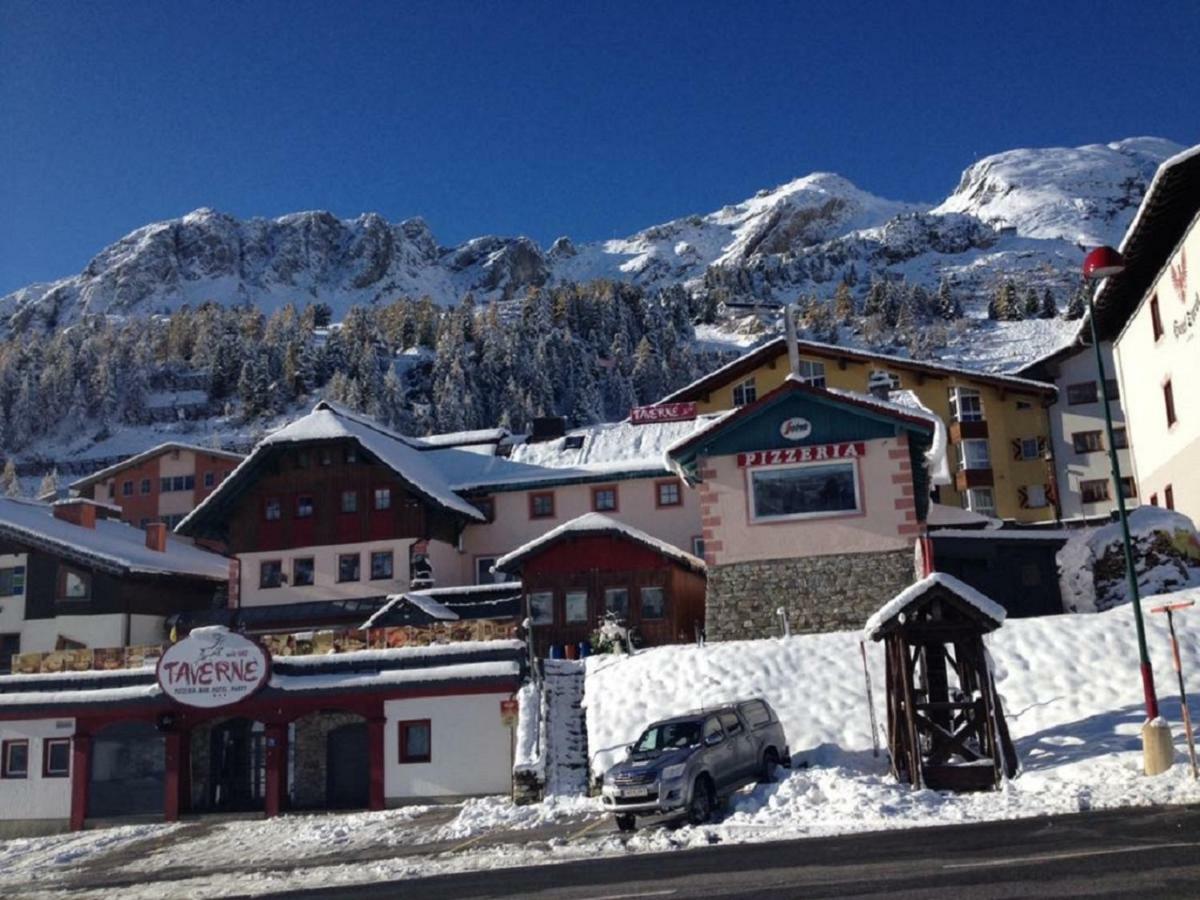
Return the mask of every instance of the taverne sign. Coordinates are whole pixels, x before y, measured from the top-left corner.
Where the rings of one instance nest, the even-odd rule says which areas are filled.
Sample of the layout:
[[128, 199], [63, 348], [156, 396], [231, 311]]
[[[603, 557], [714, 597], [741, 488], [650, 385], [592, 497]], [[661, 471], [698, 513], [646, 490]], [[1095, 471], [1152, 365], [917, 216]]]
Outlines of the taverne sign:
[[214, 708], [233, 704], [251, 696], [268, 681], [270, 673], [270, 657], [260, 645], [221, 626], [194, 629], [189, 636], [169, 647], [158, 663], [157, 680], [164, 693], [173, 700], [184, 705], [202, 708]]

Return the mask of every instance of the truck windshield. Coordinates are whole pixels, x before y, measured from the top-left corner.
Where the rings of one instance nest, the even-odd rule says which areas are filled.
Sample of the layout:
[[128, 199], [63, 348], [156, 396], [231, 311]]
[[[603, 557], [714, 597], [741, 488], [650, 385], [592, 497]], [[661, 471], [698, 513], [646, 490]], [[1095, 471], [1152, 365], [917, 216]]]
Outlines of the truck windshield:
[[698, 722], [688, 721], [684, 722], [672, 722], [652, 726], [645, 731], [633, 747], [633, 753], [655, 753], [670, 749], [690, 747], [700, 743], [700, 726]]

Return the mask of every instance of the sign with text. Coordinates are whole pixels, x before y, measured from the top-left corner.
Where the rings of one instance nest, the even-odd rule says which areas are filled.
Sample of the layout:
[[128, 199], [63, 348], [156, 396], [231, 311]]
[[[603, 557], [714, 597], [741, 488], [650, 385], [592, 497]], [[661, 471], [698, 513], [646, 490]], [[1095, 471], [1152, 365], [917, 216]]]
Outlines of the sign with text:
[[780, 435], [788, 440], [795, 441], [803, 440], [811, 435], [812, 429], [812, 425], [809, 420], [799, 417], [793, 417], [783, 421], [780, 426]]
[[514, 699], [499, 700], [501, 721], [504, 726], [513, 727], [517, 724], [519, 711], [518, 701]]
[[170, 646], [160, 659], [157, 669], [158, 683], [167, 696], [184, 705], [202, 708], [214, 708], [233, 704], [249, 697], [265, 684], [270, 675], [270, 657], [259, 644], [219, 625], [194, 630], [188, 637]]
[[855, 459], [865, 455], [866, 449], [865, 442], [847, 442], [773, 450], [764, 450], [739, 453], [737, 457], [738, 466], [743, 468], [750, 467]]
[[630, 410], [630, 424], [638, 425], [663, 422], [673, 422], [694, 420], [697, 416], [697, 408], [695, 402], [681, 402], [649, 406], [635, 407]]

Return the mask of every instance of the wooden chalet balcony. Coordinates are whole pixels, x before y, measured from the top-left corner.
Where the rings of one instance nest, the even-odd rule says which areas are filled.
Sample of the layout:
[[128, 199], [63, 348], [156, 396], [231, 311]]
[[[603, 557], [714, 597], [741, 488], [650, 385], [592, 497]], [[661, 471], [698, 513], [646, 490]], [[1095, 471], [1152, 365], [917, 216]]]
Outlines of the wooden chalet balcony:
[[986, 419], [977, 421], [952, 421], [949, 431], [951, 442], [958, 443], [966, 439], [986, 439], [988, 435], [988, 425]]
[[960, 469], [955, 473], [955, 485], [957, 491], [962, 492], [968, 488], [993, 486], [994, 482], [993, 469], [989, 468], [982, 468]]

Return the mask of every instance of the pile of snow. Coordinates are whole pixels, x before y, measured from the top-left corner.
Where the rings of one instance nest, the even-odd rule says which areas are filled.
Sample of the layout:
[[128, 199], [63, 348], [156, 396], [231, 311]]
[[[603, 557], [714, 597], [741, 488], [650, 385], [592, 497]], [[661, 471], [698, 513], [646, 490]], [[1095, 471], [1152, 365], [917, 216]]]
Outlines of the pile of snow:
[[[866, 649], [881, 744], [880, 754], [875, 756], [858, 631], [658, 648], [630, 655], [589, 658], [585, 696], [592, 776], [600, 776], [651, 721], [685, 711], [755, 696], [767, 698], [783, 722], [796, 768], [780, 783], [762, 786], [734, 798], [732, 815], [715, 828], [724, 839], [776, 838], [1019, 817], [1128, 805], [1200, 801], [1200, 789], [1187, 770], [1179, 702], [1170, 689], [1171, 651], [1164, 616], [1146, 614], [1147, 642], [1159, 677], [1161, 713], [1174, 725], [1179, 764], [1157, 779], [1141, 776], [1140, 727], [1145, 720], [1134, 622], [1127, 609], [1084, 617], [1067, 615], [1009, 621], [985, 640], [1022, 771], [1000, 791], [973, 795], [944, 794], [897, 783], [888, 771], [882, 646], [868, 643]], [[1200, 675], [1200, 642], [1183, 640], [1183, 670], [1193, 684]], [[1176, 621], [1184, 635], [1200, 628], [1200, 612], [1183, 613]], [[1171, 595], [1171, 600], [1200, 599], [1200, 589]], [[1147, 610], [1162, 598], [1146, 600]]]
[[[1128, 515], [1140, 595], [1162, 593], [1200, 585], [1200, 539], [1191, 520], [1183, 514], [1153, 506], [1141, 506]], [[1130, 601], [1120, 522], [1115, 522], [1098, 528], [1074, 531], [1057, 556], [1064, 607], [1073, 612], [1091, 612], [1109, 609]]]

